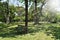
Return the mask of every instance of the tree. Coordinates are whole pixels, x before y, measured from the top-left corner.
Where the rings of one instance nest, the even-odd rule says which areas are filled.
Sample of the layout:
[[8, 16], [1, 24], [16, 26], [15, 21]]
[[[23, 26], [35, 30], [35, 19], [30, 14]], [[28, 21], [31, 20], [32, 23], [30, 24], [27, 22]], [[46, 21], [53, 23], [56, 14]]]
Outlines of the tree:
[[3, 22], [6, 22], [7, 14], [6, 16], [7, 12], [7, 5], [6, 4], [8, 3], [4, 2], [0, 2], [0, 7], [1, 13], [0, 11], [1, 17]]
[[[7, 18], [9, 18], [9, 22], [8, 20], [9, 23], [12, 22], [12, 21], [14, 17], [14, 13], [16, 10], [16, 9], [13, 5], [9, 5], [9, 10], [8, 12], [7, 6], [7, 2], [0, 2], [0, 21], [3, 22], [4, 22], [8, 24], [7, 22]], [[9, 15], [9, 16], [8, 17], [8, 15]]]
[[[35, 3], [35, 24], [39, 24], [39, 17], [43, 16], [42, 15], [42, 11], [43, 7], [46, 3], [46, 0], [36, 0], [34, 1]], [[37, 9], [37, 3], [41, 3], [40, 10], [40, 14], [38, 14]], [[39, 15], [41, 16], [38, 16]]]
[[27, 33], [28, 27], [28, 0], [25, 0], [25, 33]]
[[28, 31], [28, 0], [20, 0], [18, 1], [23, 2], [25, 1], [25, 25], [24, 29], [25, 31], [23, 32], [27, 33]]
[[6, 14], [7, 19], [6, 17], [6, 23], [9, 24], [10, 23], [9, 19], [10, 21], [9, 16], [10, 18], [9, 7], [9, 0], [6, 1], [6, 5], [7, 11], [6, 9], [7, 15]]
[[38, 20], [37, 8], [37, 0], [34, 0], [35, 6], [35, 16], [34, 14], [35, 20], [34, 18], [35, 22], [34, 24], [38, 24], [39, 22], [38, 23], [39, 18]]

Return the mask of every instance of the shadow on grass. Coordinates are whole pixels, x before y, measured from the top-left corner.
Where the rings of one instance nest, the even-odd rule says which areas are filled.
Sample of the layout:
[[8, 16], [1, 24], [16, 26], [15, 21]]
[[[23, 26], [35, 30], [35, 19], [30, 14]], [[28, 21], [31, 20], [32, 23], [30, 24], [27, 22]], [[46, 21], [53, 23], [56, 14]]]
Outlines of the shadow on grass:
[[37, 27], [32, 27], [28, 29], [29, 34], [30, 33], [34, 33], [47, 29], [45, 27], [35, 26]]
[[21, 24], [20, 26], [13, 28], [9, 28], [7, 27], [3, 28], [3, 26], [0, 30], [0, 37], [4, 37], [2, 38], [9, 37], [14, 37], [18, 35], [25, 35], [25, 33], [23, 31], [23, 26]]
[[50, 36], [51, 33], [53, 37], [51, 38], [59, 39], [60, 40], [60, 27], [57, 27], [51, 26], [47, 28], [45, 34], [46, 32], [47, 36]]
[[[0, 31], [1, 29], [0, 33], [1, 31], [0, 36], [0, 37], [4, 37], [2, 38], [9, 37], [16, 37], [18, 35], [25, 35], [24, 30], [24, 26], [20, 25], [18, 27], [12, 28], [4, 28], [2, 29], [1, 27]], [[35, 26], [31, 27], [32, 26], [28, 27], [28, 33], [32, 33], [30, 34], [38, 32], [45, 29], [45, 27], [36, 26], [34, 27]]]

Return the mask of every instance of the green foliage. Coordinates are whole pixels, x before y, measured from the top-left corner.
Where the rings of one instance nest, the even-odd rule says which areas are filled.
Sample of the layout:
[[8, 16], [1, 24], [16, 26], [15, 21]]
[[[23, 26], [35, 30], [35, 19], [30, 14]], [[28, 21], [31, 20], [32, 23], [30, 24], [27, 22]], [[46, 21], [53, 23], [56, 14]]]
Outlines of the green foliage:
[[60, 22], [60, 15], [55, 16], [57, 17], [57, 22]]
[[[0, 21], [5, 22], [6, 22], [7, 14], [7, 7], [6, 2], [0, 2], [0, 11], [1, 9], [0, 14]], [[11, 21], [14, 17], [16, 15], [14, 13], [16, 10], [14, 6], [12, 5], [13, 6], [9, 6], [9, 12], [10, 14], [9, 13], [10, 16]]]
[[52, 34], [53, 36], [53, 38], [58, 39], [60, 39], [60, 30], [59, 32], [60, 28], [60, 27], [53, 26], [49, 26], [51, 27], [48, 27], [47, 31], [49, 34], [48, 35]]
[[[46, 39], [49, 40], [49, 38], [52, 38], [50, 37], [48, 38], [48, 36], [46, 34], [47, 34], [50, 36], [49, 34], [52, 34], [53, 37], [55, 37], [56, 39], [60, 39], [60, 32], [59, 31], [60, 30], [60, 25], [59, 24], [57, 25], [57, 22], [60, 22], [60, 15], [56, 15], [55, 13], [50, 13], [49, 11], [48, 14], [46, 15], [46, 13], [43, 14], [43, 16], [38, 15], [41, 14], [39, 13], [41, 11], [39, 9], [37, 6], [38, 10], [37, 10], [38, 16], [39, 18], [37, 18], [37, 21], [39, 19], [39, 20], [42, 20], [44, 22], [44, 21], [48, 21], [47, 24], [46, 23], [43, 23], [41, 22], [42, 24], [41, 25], [39, 24], [39, 25], [33, 25], [33, 22], [30, 21], [34, 21], [34, 17], [35, 17], [34, 15], [36, 14], [33, 12], [32, 11], [35, 11], [34, 9], [32, 9], [33, 7], [29, 10], [29, 13], [28, 13], [28, 21], [30, 22], [28, 23], [28, 32], [30, 33], [25, 35], [24, 36], [22, 35], [22, 36], [20, 34], [22, 34], [23, 33], [24, 34], [25, 30], [24, 28], [25, 26], [24, 26], [24, 23], [25, 23], [25, 8], [24, 8], [22, 6], [21, 7], [16, 7], [12, 5], [9, 5], [9, 13], [11, 13], [9, 14], [10, 21], [11, 23], [9, 24], [4, 23], [6, 21], [6, 18], [7, 18], [7, 8], [6, 7], [7, 7], [6, 2], [0, 2], [0, 20], [2, 23], [0, 23], [0, 31], [1, 33], [0, 33], [0, 36], [2, 36], [2, 37], [5, 36], [6, 37], [7, 36], [8, 37], [8, 36], [11, 37], [12, 36], [13, 37], [13, 36], [18, 36], [17, 34], [19, 34], [19, 37], [17, 37], [17, 40], [19, 39], [20, 40], [22, 38], [23, 40], [25, 40], [25, 37], [27, 40], [42, 40], [42, 39], [44, 40]], [[37, 0], [37, 3], [40, 3], [40, 2], [43, 3], [44, 2], [44, 0]], [[24, 2], [24, 0], [19, 0], [20, 2]], [[34, 0], [29, 0], [30, 2], [33, 2]], [[15, 12], [17, 13], [15, 14]], [[48, 22], [50, 22], [49, 24]], [[51, 25], [53, 25], [52, 27]], [[46, 31], [46, 34], [45, 34]], [[21, 21], [22, 20], [22, 22]], [[17, 15], [16, 15], [17, 14]], [[40, 16], [40, 17], [39, 17]], [[39, 21], [40, 22], [40, 21]], [[22, 23], [23, 22], [23, 23]], [[54, 23], [54, 24], [53, 24]], [[30, 36], [31, 36], [31, 37]], [[36, 38], [37, 37], [37, 38]], [[15, 38], [14, 38], [15, 39]], [[3, 40], [3, 39], [2, 40]], [[4, 39], [5, 40], [5, 39]], [[52, 39], [51, 40], [52, 40]]]
[[8, 26], [8, 25], [4, 23], [0, 23], [0, 29], [7, 28]]

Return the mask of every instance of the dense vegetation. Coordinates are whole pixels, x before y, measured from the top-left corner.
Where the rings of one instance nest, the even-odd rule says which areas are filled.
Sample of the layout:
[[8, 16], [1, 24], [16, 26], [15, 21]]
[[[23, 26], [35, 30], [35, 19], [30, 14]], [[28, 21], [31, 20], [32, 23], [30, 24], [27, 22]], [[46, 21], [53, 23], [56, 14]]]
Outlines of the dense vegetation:
[[[20, 3], [24, 3], [25, 7], [21, 6], [20, 7], [18, 3], [17, 6], [13, 5], [11, 5], [9, 4], [9, 0], [4, 1], [6, 2], [1, 2], [3, 0], [0, 0], [0, 36], [0, 40], [60, 40], [60, 16], [59, 12], [52, 12], [47, 9], [46, 10], [48, 11], [43, 11], [46, 9], [43, 8], [47, 2], [47, 0], [16, 0], [19, 1]], [[40, 3], [41, 6], [37, 7]], [[30, 4], [31, 6], [29, 9]], [[32, 2], [32, 6], [31, 4]]]

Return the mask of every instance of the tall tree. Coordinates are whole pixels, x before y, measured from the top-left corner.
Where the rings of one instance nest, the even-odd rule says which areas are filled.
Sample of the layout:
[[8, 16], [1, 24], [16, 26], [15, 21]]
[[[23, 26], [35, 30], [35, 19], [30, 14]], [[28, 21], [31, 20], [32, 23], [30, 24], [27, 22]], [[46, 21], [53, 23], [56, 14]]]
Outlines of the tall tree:
[[27, 33], [28, 29], [28, 0], [25, 0], [25, 33]]
[[[1, 2], [2, 4], [0, 7], [3, 7], [2, 8], [2, 10], [1, 10], [4, 15], [3, 14], [4, 18], [3, 18], [6, 23], [8, 24], [9, 22], [9, 5], [8, 7], [9, 3], [9, 0], [5, 1], [7, 2]], [[0, 8], [0, 9], [1, 9], [1, 8]]]
[[37, 9], [37, 0], [34, 0], [35, 6], [35, 15], [34, 16], [35, 20], [34, 18], [35, 23], [33, 24], [38, 24], [39, 23], [38, 20]]
[[6, 22], [8, 25], [10, 21], [9, 16], [10, 16], [9, 9], [9, 0], [6, 1], [6, 5], [7, 11], [6, 9], [7, 15], [6, 14], [7, 19], [6, 17]]
[[24, 29], [25, 31], [23, 32], [27, 33], [28, 31], [28, 0], [20, 0], [18, 1], [23, 2], [25, 1], [25, 25]]
[[[46, 0], [36, 0], [34, 1], [35, 5], [35, 24], [38, 24], [39, 23], [39, 19], [42, 15], [42, 11], [43, 7], [46, 3]], [[37, 3], [41, 3], [40, 10], [40, 14], [37, 13]], [[41, 16], [38, 16], [39, 15]]]
[[42, 10], [44, 5], [46, 4], [47, 0], [43, 0], [41, 1], [40, 12], [41, 17], [42, 15]]

